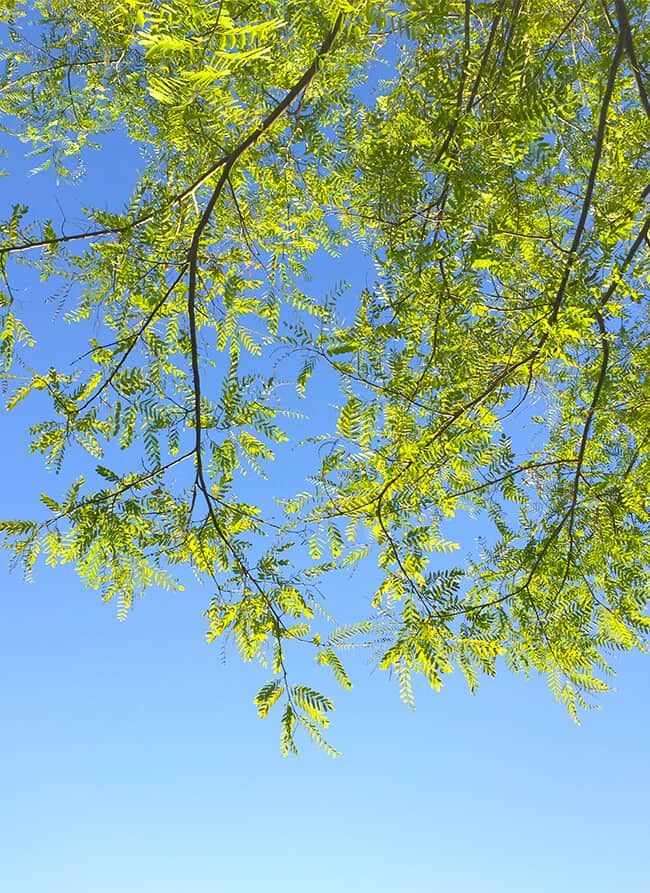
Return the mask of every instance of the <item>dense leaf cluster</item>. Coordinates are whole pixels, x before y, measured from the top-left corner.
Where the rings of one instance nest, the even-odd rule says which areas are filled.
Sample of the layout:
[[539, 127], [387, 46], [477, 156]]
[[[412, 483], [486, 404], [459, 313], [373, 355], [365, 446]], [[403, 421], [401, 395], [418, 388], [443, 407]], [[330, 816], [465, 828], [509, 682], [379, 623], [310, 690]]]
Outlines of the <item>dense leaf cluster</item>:
[[[332, 701], [290, 677], [286, 652], [299, 643], [346, 688], [351, 685], [340, 652], [355, 642], [375, 647], [380, 666], [395, 673], [404, 700], [413, 703], [411, 675], [421, 672], [435, 689], [458, 666], [474, 689], [481, 673], [494, 674], [500, 657], [513, 671], [542, 672], [573, 715], [606, 687], [607, 653], [647, 643], [650, 429], [648, 280], [650, 31], [644, 1], [457, 0], [239, 2], [235, 0], [52, 0], [5, 4], [0, 121], [63, 176], [74, 176], [98, 135], [121, 126], [147, 162], [126, 208], [87, 212], [87, 227], [64, 234], [54, 221], [36, 222], [23, 205], [5, 212], [0, 234], [3, 376], [9, 384], [9, 408], [39, 391], [52, 408], [32, 429], [32, 448], [57, 472], [79, 447], [97, 467], [56, 500], [43, 495], [44, 518], [2, 522], [7, 544], [29, 571], [40, 552], [51, 565], [70, 561], [87, 584], [126, 613], [135, 595], [154, 585], [177, 587], [187, 566], [212, 587], [208, 638], [230, 637], [245, 660], [259, 659], [273, 676], [254, 699], [261, 717], [280, 702], [283, 752], [294, 751], [298, 725], [322, 745]], [[66, 321], [87, 336], [88, 349], [71, 371], [30, 369], [30, 323], [15, 316], [11, 281], [19, 261], [34, 263], [46, 284], [67, 283]], [[357, 605], [359, 622], [338, 627], [320, 592], [329, 573], [344, 590], [341, 573], [362, 561], [374, 566], [375, 594]], [[277, 478], [275, 512], [244, 481], [248, 473], [265, 476], [306, 431], [310, 468], [296, 495]], [[365, 290], [329, 292], [308, 277], [322, 253], [370, 265]], [[340, 405], [332, 424], [319, 404], [334, 400]], [[448, 557], [462, 545], [457, 567]], [[483, 533], [475, 550], [474, 523]]]

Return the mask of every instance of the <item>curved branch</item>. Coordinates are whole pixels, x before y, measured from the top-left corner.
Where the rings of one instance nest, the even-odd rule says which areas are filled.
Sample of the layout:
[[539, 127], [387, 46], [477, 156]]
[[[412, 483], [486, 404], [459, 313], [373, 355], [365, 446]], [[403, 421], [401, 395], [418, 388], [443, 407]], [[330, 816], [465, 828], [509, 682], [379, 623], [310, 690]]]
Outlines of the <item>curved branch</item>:
[[[180, 193], [176, 194], [169, 202], [170, 206], [178, 204], [194, 194], [214, 174], [225, 167], [228, 172], [240, 156], [255, 144], [285, 112], [293, 102], [310, 84], [317, 72], [323, 59], [330, 51], [341, 31], [345, 17], [340, 13], [330, 31], [316, 53], [313, 62], [296, 83], [255, 129], [233, 151], [222, 156]], [[120, 227], [109, 227], [71, 235], [27, 242], [18, 245], [0, 246], [0, 257], [14, 253], [92, 238], [97, 238], [124, 233], [155, 219], [155, 213], [149, 212]], [[220, 178], [218, 189], [217, 198], [223, 185]]]
[[[233, 151], [218, 161], [197, 181], [184, 194], [189, 195], [217, 171], [221, 170], [218, 181], [194, 231], [188, 251], [187, 262], [189, 273], [187, 306], [189, 327], [194, 398], [196, 479], [195, 490], [199, 489], [205, 501], [210, 521], [216, 534], [223, 544], [243, 579], [249, 582], [265, 602], [273, 619], [273, 632], [280, 647], [284, 624], [275, 606], [261, 584], [252, 573], [227, 534], [216, 515], [211, 495], [205, 478], [202, 454], [201, 391], [196, 310], [198, 259], [201, 239], [231, 173], [238, 160], [259, 140], [288, 109], [296, 98], [308, 87], [318, 71], [322, 60], [330, 51], [343, 25], [344, 17], [341, 13], [316, 54], [312, 63], [302, 76], [257, 128], [252, 131]], [[281, 668], [286, 680], [286, 671], [281, 658]]]

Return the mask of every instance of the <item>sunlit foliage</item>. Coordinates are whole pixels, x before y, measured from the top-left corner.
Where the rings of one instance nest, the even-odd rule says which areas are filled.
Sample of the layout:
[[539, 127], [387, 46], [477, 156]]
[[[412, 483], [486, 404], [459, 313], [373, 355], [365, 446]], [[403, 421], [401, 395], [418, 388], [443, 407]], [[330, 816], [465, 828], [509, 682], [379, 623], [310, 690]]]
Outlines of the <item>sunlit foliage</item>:
[[[300, 648], [345, 689], [351, 686], [344, 648], [364, 644], [397, 679], [403, 700], [413, 704], [412, 675], [421, 672], [435, 689], [458, 667], [472, 688], [503, 661], [511, 670], [542, 673], [574, 717], [607, 687], [608, 653], [647, 643], [650, 429], [648, 279], [650, 29], [644, 0], [460, 0], [240, 2], [236, 0], [42, 0], [4, 4], [0, 123], [34, 149], [37, 164], [64, 177], [81, 176], [80, 164], [111, 164], [91, 148], [100, 135], [119, 127], [142, 150], [143, 171], [129, 203], [110, 212], [90, 209], [77, 232], [35, 218], [25, 206], [4, 209], [0, 237], [2, 369], [10, 407], [37, 394], [31, 446], [56, 473], [87, 452], [93, 462], [62, 496], [43, 496], [43, 517], [2, 522], [6, 544], [29, 572], [40, 553], [49, 564], [72, 563], [84, 582], [127, 613], [134, 597], [151, 586], [178, 587], [190, 568], [214, 593], [206, 614], [209, 639], [230, 638], [244, 660], [260, 660], [269, 675], [254, 699], [260, 715], [280, 713], [282, 752], [293, 752], [298, 727], [333, 753], [323, 737], [333, 705], [329, 697], [292, 678], [290, 653]], [[11, 285], [18, 261], [36, 265], [46, 293], [66, 282], [64, 321], [87, 339], [87, 350], [73, 367], [33, 369], [29, 319], [19, 319]], [[368, 264], [365, 289], [328, 289], [308, 275], [328, 254], [333, 280], [345, 280], [349, 264]], [[291, 462], [303, 440], [298, 467], [309, 469], [291, 493], [274, 469]], [[253, 500], [250, 475], [267, 475], [277, 508]], [[375, 593], [362, 592], [350, 571], [363, 562]]]

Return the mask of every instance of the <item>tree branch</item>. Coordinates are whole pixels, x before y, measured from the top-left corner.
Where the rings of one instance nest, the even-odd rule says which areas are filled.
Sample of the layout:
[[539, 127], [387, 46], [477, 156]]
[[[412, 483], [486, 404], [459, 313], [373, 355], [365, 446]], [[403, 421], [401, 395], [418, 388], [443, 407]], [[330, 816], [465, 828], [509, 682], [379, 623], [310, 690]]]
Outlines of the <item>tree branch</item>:
[[590, 208], [603, 149], [608, 110], [613, 92], [618, 68], [623, 50], [623, 36], [619, 35], [611, 64], [605, 91], [600, 111], [593, 156], [580, 216], [577, 224], [560, 285], [558, 289], [549, 319], [551, 323], [555, 323], [562, 304], [566, 289], [585, 227]]
[[[330, 51], [341, 31], [345, 17], [341, 12], [337, 17], [332, 28], [317, 51], [312, 63], [302, 76], [263, 120], [233, 151], [222, 156], [187, 187], [170, 200], [170, 207], [178, 204], [195, 193], [214, 174], [225, 167], [229, 171], [240, 156], [255, 144], [285, 112], [302, 91], [308, 87], [318, 70], [322, 61]], [[155, 217], [155, 213], [147, 213], [120, 227], [111, 227], [93, 230], [88, 232], [28, 242], [16, 245], [0, 246], [0, 257], [14, 253], [92, 238], [120, 234], [152, 221]], [[221, 190], [220, 185], [217, 197]]]
[[132, 338], [129, 345], [119, 361], [108, 376], [102, 383], [98, 389], [92, 394], [88, 398], [76, 412], [79, 413], [83, 412], [100, 394], [110, 386], [121, 369], [142, 335], [157, 315], [184, 275], [187, 269], [187, 265], [184, 265], [176, 278], [168, 288], [162, 297], [149, 313]]
[[628, 57], [632, 71], [636, 81], [642, 105], [648, 117], [650, 118], [650, 101], [641, 76], [641, 71], [637, 59], [633, 41], [633, 37], [626, 6], [624, 0], [615, 0], [615, 7], [620, 33], [622, 37], [626, 54]]

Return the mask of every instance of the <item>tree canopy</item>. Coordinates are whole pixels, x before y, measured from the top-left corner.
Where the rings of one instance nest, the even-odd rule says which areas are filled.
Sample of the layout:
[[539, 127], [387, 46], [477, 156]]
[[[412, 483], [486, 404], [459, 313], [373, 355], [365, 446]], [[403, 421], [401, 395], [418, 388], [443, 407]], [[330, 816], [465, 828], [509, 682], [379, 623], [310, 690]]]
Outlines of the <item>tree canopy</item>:
[[[166, 0], [4, 0], [0, 125], [64, 177], [77, 177], [83, 165], [111, 165], [95, 148], [111, 130], [138, 147], [144, 161], [129, 203], [108, 211], [91, 207], [79, 228], [36, 218], [24, 204], [3, 209], [0, 229], [1, 353], [8, 408], [32, 400], [31, 450], [67, 479], [56, 496], [42, 495], [43, 516], [1, 522], [5, 543], [29, 573], [39, 554], [51, 565], [73, 563], [83, 581], [126, 614], [135, 596], [152, 586], [181, 587], [190, 570], [209, 587], [208, 639], [229, 638], [245, 660], [259, 659], [269, 675], [254, 700], [262, 717], [277, 703], [283, 752], [293, 751], [298, 727], [322, 744], [332, 703], [317, 683], [292, 678], [291, 657], [302, 649], [347, 689], [346, 648], [363, 644], [397, 680], [403, 700], [412, 704], [411, 675], [421, 672], [435, 689], [457, 667], [472, 687], [503, 663], [513, 671], [542, 673], [574, 717], [607, 687], [610, 651], [645, 647], [649, 627], [650, 364], [648, 143], [650, 31], [645, 0], [358, 0]], [[60, 340], [87, 344], [75, 363], [33, 367], [30, 314], [20, 312], [13, 282], [20, 262], [37, 268], [41, 298], [61, 294]], [[367, 271], [365, 286], [345, 286], [354, 265]], [[349, 573], [367, 564], [362, 586]]]

